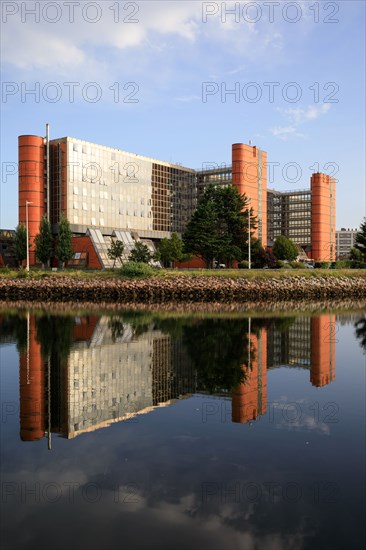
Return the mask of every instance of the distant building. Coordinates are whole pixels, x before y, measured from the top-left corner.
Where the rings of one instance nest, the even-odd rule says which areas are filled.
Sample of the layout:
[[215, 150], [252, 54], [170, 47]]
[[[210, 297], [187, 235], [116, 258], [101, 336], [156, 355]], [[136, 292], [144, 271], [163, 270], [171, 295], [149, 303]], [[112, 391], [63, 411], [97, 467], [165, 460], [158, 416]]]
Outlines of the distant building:
[[39, 222], [46, 213], [56, 236], [62, 213], [68, 218], [74, 236], [73, 245], [75, 256], [72, 264], [98, 268], [112, 267], [113, 261], [108, 258], [107, 252], [113, 239], [123, 240], [125, 247], [123, 260], [127, 259], [136, 241], [141, 239], [152, 250], [159, 241], [173, 232], [183, 233], [197, 205], [197, 201], [209, 185], [232, 185], [249, 198], [252, 209], [258, 221], [255, 235], [265, 247], [272, 245], [275, 238], [281, 234], [293, 239], [314, 260], [335, 260], [335, 203], [336, 181], [328, 175], [317, 173], [312, 175], [310, 189], [305, 191], [280, 192], [267, 189], [267, 153], [258, 147], [239, 143], [232, 145], [232, 166], [201, 170], [197, 170], [69, 137], [55, 139], [48, 142], [41, 136], [24, 135], [19, 137], [19, 221], [25, 223], [25, 204], [29, 202], [30, 263], [35, 264], [34, 239], [39, 230]]
[[13, 267], [17, 266], [17, 261], [15, 251], [15, 230], [10, 230], [4, 229], [0, 231], [0, 267], [6, 267], [4, 266]]
[[336, 251], [337, 259], [349, 259], [351, 249], [355, 246], [356, 242], [356, 238], [358, 231], [357, 229], [350, 229], [342, 228], [336, 231]]

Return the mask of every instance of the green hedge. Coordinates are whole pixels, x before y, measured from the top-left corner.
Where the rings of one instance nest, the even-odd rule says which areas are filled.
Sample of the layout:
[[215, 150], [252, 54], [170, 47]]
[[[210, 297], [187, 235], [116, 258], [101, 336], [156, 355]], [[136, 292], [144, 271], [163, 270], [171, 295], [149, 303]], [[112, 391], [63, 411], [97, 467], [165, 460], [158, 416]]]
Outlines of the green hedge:
[[292, 261], [289, 265], [293, 268], [296, 269], [302, 269], [306, 268], [305, 264], [301, 262]]
[[154, 274], [154, 270], [151, 266], [147, 264], [142, 262], [138, 262], [128, 261], [120, 268], [119, 273], [120, 275], [131, 278], [140, 277], [149, 277]]

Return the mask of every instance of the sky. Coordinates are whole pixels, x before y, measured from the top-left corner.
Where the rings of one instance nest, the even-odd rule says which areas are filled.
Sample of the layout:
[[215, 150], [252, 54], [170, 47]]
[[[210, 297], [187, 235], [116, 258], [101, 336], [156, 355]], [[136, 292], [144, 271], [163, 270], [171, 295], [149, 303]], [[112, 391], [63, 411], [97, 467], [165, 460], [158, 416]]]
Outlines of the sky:
[[288, 190], [309, 188], [311, 173], [318, 170], [337, 178], [337, 228], [358, 227], [366, 213], [365, 172], [365, 4], [363, 0], [324, 1], [202, 2], [194, 0], [121, 2], [113, 1], [86, 2], [81, 0], [51, 2], [2, 2], [1, 29], [2, 88], [1, 103], [1, 162], [2, 166], [0, 228], [15, 228], [18, 222], [17, 137], [23, 134], [45, 135], [45, 124], [50, 123], [50, 138], [69, 136], [197, 169], [210, 165], [231, 164], [231, 143], [252, 143], [267, 152], [269, 189]]

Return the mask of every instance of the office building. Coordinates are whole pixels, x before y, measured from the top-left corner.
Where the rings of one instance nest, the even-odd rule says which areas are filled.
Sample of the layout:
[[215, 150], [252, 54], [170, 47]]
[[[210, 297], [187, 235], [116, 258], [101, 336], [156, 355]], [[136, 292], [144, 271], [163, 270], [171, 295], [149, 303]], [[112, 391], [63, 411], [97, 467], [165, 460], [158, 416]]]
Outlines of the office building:
[[255, 235], [265, 247], [272, 245], [276, 237], [282, 234], [291, 238], [303, 249], [307, 256], [317, 260], [335, 260], [335, 179], [320, 173], [312, 175], [310, 189], [305, 191], [281, 192], [267, 189], [267, 153], [254, 145], [232, 144], [232, 166], [197, 170], [69, 137], [49, 140], [39, 136], [25, 135], [19, 137], [19, 221], [26, 223], [26, 205], [28, 201], [28, 222], [31, 245], [30, 262], [35, 263], [34, 241], [42, 216], [46, 214], [56, 235], [62, 213], [69, 220], [74, 237], [73, 241], [74, 257], [70, 265], [99, 268], [112, 267], [113, 262], [108, 257], [107, 252], [113, 239], [120, 239], [125, 245], [123, 260], [127, 259], [137, 240], [145, 242], [152, 251], [159, 241], [173, 232], [183, 233], [205, 189], [210, 185], [233, 185], [250, 199], [250, 204], [257, 219]]
[[350, 229], [342, 228], [336, 231], [336, 251], [337, 259], [349, 259], [351, 250], [356, 244], [356, 239], [358, 231], [357, 229]]

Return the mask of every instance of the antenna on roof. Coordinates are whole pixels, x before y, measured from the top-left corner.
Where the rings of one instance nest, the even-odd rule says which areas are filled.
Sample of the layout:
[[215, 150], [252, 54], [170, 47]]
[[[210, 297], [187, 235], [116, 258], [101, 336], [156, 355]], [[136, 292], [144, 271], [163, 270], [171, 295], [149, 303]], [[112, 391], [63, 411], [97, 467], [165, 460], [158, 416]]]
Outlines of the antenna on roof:
[[252, 140], [249, 140], [249, 144], [251, 147], [252, 143]]

